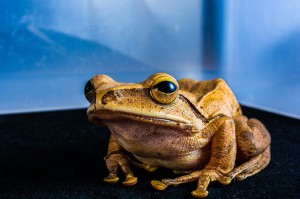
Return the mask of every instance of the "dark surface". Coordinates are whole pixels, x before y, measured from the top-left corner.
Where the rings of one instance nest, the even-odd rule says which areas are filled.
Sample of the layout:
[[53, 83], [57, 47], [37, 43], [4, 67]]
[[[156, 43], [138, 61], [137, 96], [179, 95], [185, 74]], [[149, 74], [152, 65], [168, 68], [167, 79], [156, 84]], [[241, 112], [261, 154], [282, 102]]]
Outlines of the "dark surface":
[[[12, 115], [0, 116], [0, 198], [123, 198], [193, 198], [190, 194], [196, 187], [196, 183], [190, 183], [174, 187], [169, 187], [164, 191], [160, 192], [153, 189], [150, 184], [150, 180], [176, 176], [170, 170], [161, 169], [152, 175], [143, 170], [132, 168], [139, 180], [138, 184], [132, 187], [124, 187], [119, 183], [115, 185], [104, 184], [102, 180], [108, 173], [103, 158], [106, 154], [109, 132], [104, 128], [97, 127], [87, 122], [86, 110], [76, 110], [72, 111], [65, 111]], [[300, 160], [300, 121], [289, 118], [244, 107], [244, 114], [250, 117], [255, 117], [261, 120], [268, 128], [272, 137], [272, 160], [268, 167], [260, 173], [241, 182], [235, 181], [226, 186], [216, 183], [211, 184], [208, 189], [210, 198], [297, 198], [300, 191], [300, 174], [299, 170]]]

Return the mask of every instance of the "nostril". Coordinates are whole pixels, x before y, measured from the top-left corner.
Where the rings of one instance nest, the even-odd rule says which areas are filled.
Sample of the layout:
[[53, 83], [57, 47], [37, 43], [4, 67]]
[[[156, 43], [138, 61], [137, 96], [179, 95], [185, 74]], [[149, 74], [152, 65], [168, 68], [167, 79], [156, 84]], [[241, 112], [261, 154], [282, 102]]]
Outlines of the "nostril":
[[103, 105], [104, 103], [104, 105], [108, 103], [108, 102], [115, 101], [120, 97], [119, 93], [116, 91], [111, 91], [107, 92], [107, 93], [103, 95], [102, 99], [101, 101]]
[[103, 96], [102, 101], [101, 99], [102, 104], [106, 105], [108, 100], [107, 101], [107, 97], [105, 96]]

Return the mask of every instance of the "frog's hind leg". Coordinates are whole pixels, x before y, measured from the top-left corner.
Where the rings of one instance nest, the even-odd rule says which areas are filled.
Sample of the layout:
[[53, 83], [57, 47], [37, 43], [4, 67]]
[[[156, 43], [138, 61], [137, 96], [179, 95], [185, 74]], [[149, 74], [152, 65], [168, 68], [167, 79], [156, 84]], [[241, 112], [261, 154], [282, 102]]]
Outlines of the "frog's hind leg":
[[270, 140], [271, 142], [270, 134], [261, 122], [255, 119], [249, 119], [244, 116], [238, 116], [234, 118], [236, 131], [237, 147], [238, 147], [237, 154], [237, 160], [244, 163], [235, 168], [224, 177], [223, 181], [229, 183], [234, 177], [238, 180], [242, 180], [257, 173], [263, 169], [269, 164], [271, 156], [270, 153]]
[[241, 115], [234, 118], [236, 134], [237, 148], [237, 160], [243, 162], [244, 162], [255, 156], [259, 154], [262, 154], [270, 145], [271, 139], [270, 135], [268, 131], [265, 127], [259, 120], [255, 119], [249, 119], [249, 121], [247, 117]]
[[259, 172], [263, 169], [269, 164], [270, 160], [270, 147], [269, 147], [261, 154], [259, 154], [253, 157], [248, 161], [240, 165], [235, 168], [229, 173], [224, 176], [223, 181], [228, 183], [234, 178], [240, 181], [246, 179], [246, 178], [255, 174]]
[[254, 164], [247, 169], [243, 170], [242, 172], [237, 175], [236, 176], [235, 178], [240, 181], [246, 179], [246, 178], [251, 176], [254, 175], [259, 172], [266, 167], [269, 163], [271, 158], [270, 151], [270, 147], [268, 147], [261, 155], [261, 157], [258, 162]]

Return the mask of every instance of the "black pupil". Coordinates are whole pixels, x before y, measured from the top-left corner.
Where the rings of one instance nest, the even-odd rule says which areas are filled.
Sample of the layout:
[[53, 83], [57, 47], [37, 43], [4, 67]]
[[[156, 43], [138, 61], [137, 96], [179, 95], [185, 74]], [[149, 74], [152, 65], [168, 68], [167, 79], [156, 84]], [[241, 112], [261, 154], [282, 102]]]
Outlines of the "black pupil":
[[86, 95], [91, 91], [94, 89], [93, 86], [90, 81], [88, 81], [85, 86], [84, 91], [85, 95]]
[[167, 93], [174, 93], [172, 92], [176, 91], [177, 87], [173, 82], [167, 81], [163, 81], [154, 86], [154, 88], [162, 92]]

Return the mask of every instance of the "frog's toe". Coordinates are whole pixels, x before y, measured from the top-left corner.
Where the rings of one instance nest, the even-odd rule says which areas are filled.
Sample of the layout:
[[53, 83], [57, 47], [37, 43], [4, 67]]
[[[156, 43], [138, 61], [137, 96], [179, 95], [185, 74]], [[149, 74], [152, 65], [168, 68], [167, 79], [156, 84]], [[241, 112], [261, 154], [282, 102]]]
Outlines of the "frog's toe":
[[232, 179], [232, 177], [226, 176], [222, 176], [217, 180], [224, 185], [227, 185], [231, 183]]
[[113, 176], [109, 175], [109, 176], [103, 179], [103, 181], [110, 184], [114, 184], [118, 182], [119, 181], [119, 177], [115, 176]]
[[202, 190], [196, 189], [198, 190], [195, 190], [191, 192], [192, 196], [196, 197], [197, 198], [203, 198], [207, 196], [208, 195], [208, 191], [206, 190]]
[[158, 167], [156, 166], [149, 165], [145, 166], [145, 168], [148, 172], [152, 173], [158, 170]]
[[247, 177], [245, 173], [242, 173], [238, 174], [235, 178], [236, 180], [241, 181], [245, 179]]
[[159, 191], [166, 189], [167, 187], [168, 186], [164, 183], [160, 181], [156, 180], [152, 180], [151, 183], [152, 187], [156, 189], [157, 190], [161, 190]]
[[125, 181], [124, 181], [121, 183], [125, 186], [132, 186], [136, 184], [137, 182], [137, 177], [131, 176], [127, 176], [129, 177], [126, 177]]

